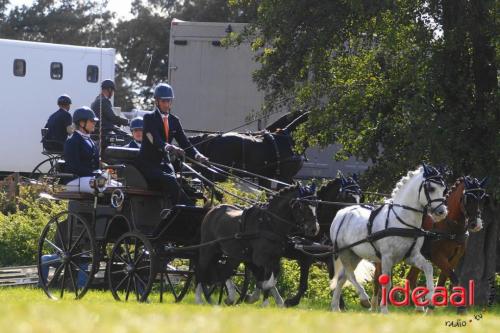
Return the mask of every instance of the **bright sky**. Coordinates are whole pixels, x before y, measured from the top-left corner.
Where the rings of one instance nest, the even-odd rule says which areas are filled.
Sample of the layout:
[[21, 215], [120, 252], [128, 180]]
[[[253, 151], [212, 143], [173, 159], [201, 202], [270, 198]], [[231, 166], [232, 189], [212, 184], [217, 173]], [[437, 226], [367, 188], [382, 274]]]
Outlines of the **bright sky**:
[[[112, 11], [117, 13], [118, 18], [129, 18], [133, 16], [130, 12], [132, 0], [109, 0], [106, 8]], [[26, 5], [30, 5], [35, 1], [31, 0], [10, 0], [11, 6], [12, 7]], [[100, 0], [96, 0], [99, 2]]]

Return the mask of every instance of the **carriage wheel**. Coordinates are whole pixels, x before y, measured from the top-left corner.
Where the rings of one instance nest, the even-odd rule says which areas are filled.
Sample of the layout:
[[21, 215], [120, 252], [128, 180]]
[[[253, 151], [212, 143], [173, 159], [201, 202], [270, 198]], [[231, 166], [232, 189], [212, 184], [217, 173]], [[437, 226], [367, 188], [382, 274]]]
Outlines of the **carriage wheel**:
[[58, 214], [49, 221], [43, 230], [39, 241], [38, 250], [38, 268], [39, 284], [43, 289], [49, 298], [54, 299], [63, 298], [65, 293], [74, 294], [74, 299], [79, 299], [84, 296], [92, 282], [97, 262], [97, 251], [93, 235], [87, 223], [78, 215], [66, 211]]
[[132, 292], [138, 302], [142, 302], [146, 301], [151, 290], [155, 277], [156, 255], [150, 242], [145, 236], [137, 232], [128, 232], [118, 239], [113, 248], [107, 266], [109, 287], [115, 299], [119, 301], [123, 300], [128, 301], [130, 295]]
[[[234, 304], [238, 304], [245, 300], [248, 290], [248, 288], [252, 274], [245, 264], [241, 263], [237, 268], [234, 273], [231, 277], [236, 292], [236, 296]], [[207, 302], [211, 304], [221, 304], [224, 300], [227, 304], [228, 294], [228, 290], [225, 282], [219, 282], [212, 285], [202, 284], [203, 293]]]
[[180, 302], [188, 292], [194, 275], [194, 261], [189, 258], [172, 258], [166, 262], [160, 277], [160, 281], [161, 285], [160, 290], [160, 301], [163, 301], [163, 292], [166, 291], [171, 292], [174, 297], [175, 302]]
[[38, 164], [32, 171], [30, 175], [30, 179], [39, 179], [41, 176], [46, 175], [54, 174], [55, 172], [56, 163], [59, 157], [49, 157]]

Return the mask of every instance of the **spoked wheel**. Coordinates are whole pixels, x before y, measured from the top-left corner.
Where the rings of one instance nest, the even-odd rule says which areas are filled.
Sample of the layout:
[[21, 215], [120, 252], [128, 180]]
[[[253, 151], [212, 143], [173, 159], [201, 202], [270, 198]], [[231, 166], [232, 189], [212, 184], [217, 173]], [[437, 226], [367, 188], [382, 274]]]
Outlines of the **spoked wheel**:
[[38, 268], [39, 284], [43, 289], [49, 298], [55, 299], [63, 298], [65, 293], [79, 299], [83, 297], [91, 284], [97, 263], [97, 251], [93, 235], [87, 223], [78, 215], [65, 211], [54, 216], [48, 223], [43, 230], [39, 241], [38, 252]]
[[44, 160], [37, 165], [32, 171], [30, 175], [30, 179], [38, 179], [43, 176], [46, 175], [50, 175], [55, 173], [55, 169], [57, 161], [60, 158], [52, 156]]
[[138, 302], [142, 302], [146, 301], [151, 290], [154, 281], [156, 264], [157, 259], [150, 242], [145, 236], [137, 232], [128, 232], [119, 238], [113, 248], [108, 263], [108, 279], [109, 287], [115, 299], [119, 301], [123, 300], [128, 301], [131, 292]]
[[203, 293], [207, 302], [211, 304], [222, 304], [223, 300], [228, 305], [238, 304], [245, 300], [251, 276], [250, 270], [242, 263], [236, 269], [230, 279], [230, 282], [234, 288], [234, 297], [232, 303], [230, 299], [230, 292], [228, 288], [227, 281], [208, 285], [202, 283]]
[[160, 302], [163, 302], [163, 291], [171, 292], [174, 298], [175, 302], [180, 302], [188, 292], [194, 275], [194, 264], [192, 259], [188, 258], [172, 258], [166, 262], [160, 275]]

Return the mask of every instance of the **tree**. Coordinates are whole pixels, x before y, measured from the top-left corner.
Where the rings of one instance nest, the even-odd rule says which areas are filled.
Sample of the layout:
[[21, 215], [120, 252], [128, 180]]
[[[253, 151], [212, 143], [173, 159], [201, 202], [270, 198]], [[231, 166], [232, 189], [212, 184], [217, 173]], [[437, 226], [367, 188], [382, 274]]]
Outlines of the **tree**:
[[[57, 43], [68, 43], [76, 45], [91, 46], [104, 46], [109, 45], [110, 32], [113, 27], [110, 19], [114, 16], [108, 11], [102, 10], [95, 1], [84, 1], [64, 0], [60, 3], [53, 0], [38, 0], [31, 6], [16, 7], [10, 11], [5, 20], [0, 26], [0, 36], [3, 38], [24, 40]], [[103, 38], [103, 43], [101, 43], [101, 33]]]
[[277, 107], [306, 108], [312, 111], [311, 119], [298, 134], [298, 141], [322, 145], [341, 143], [343, 147], [336, 158], [354, 156], [375, 162], [365, 175], [365, 179], [371, 186], [388, 190], [402, 174], [423, 160], [449, 165], [454, 177], [465, 174], [492, 176], [494, 188], [498, 188], [499, 162], [499, 116], [497, 62], [498, 33], [498, 18], [494, 7], [499, 1], [478, 0], [474, 1], [435, 0], [431, 1], [343, 1], [295, 0], [287, 2], [264, 0], [259, 5], [257, 22], [253, 26], [253, 44], [262, 68], [254, 74], [259, 87], [266, 92], [267, 112]]
[[[266, 112], [278, 107], [305, 108], [311, 111], [309, 120], [298, 134], [298, 143], [320, 144], [341, 143], [343, 147], [336, 157], [354, 156], [375, 162], [364, 175], [366, 185], [379, 190], [389, 190], [400, 176], [423, 160], [446, 165], [451, 169], [450, 181], [468, 173], [476, 177], [490, 176], [489, 192], [498, 198], [500, 194], [500, 101], [497, 71], [500, 53], [498, 0], [452, 0], [348, 1], [292, 0], [288, 1], [262, 0], [259, 5], [257, 21], [248, 37], [252, 38], [262, 68], [254, 74], [260, 88], [266, 91]], [[490, 291], [490, 277], [494, 275], [496, 247], [498, 236], [498, 204], [492, 203], [485, 213], [485, 230], [470, 236], [469, 243], [473, 248], [465, 257], [460, 274], [462, 282], [474, 277], [477, 286], [476, 304], [487, 304]]]

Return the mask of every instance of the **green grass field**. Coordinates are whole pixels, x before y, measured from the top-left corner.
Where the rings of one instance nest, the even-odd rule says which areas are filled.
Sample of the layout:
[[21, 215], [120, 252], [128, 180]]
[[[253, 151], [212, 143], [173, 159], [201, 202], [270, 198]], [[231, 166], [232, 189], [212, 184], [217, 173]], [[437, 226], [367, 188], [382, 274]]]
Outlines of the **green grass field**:
[[[69, 300], [55, 301], [49, 300], [40, 289], [2, 288], [0, 292], [0, 332], [164, 332], [253, 332], [313, 332], [317, 333], [326, 332], [364, 333], [375, 332], [381, 333], [390, 332], [477, 332], [486, 333], [500, 331], [500, 310], [498, 306], [487, 310], [473, 309], [463, 316], [458, 316], [450, 309], [437, 308], [432, 315], [416, 313], [411, 309], [399, 309], [391, 308], [392, 313], [388, 315], [375, 314], [356, 308], [344, 313], [330, 313], [327, 305], [308, 305], [306, 301], [298, 309], [262, 308], [258, 305], [242, 305], [230, 307], [223, 306], [195, 305], [192, 294], [180, 304], [152, 302], [148, 304], [128, 303], [119, 303], [114, 300], [109, 292], [90, 291], [82, 301]], [[466, 327], [455, 328], [445, 327], [445, 321], [455, 321], [459, 318], [466, 321]], [[478, 320], [474, 319], [474, 314], [482, 313], [482, 319]]]

